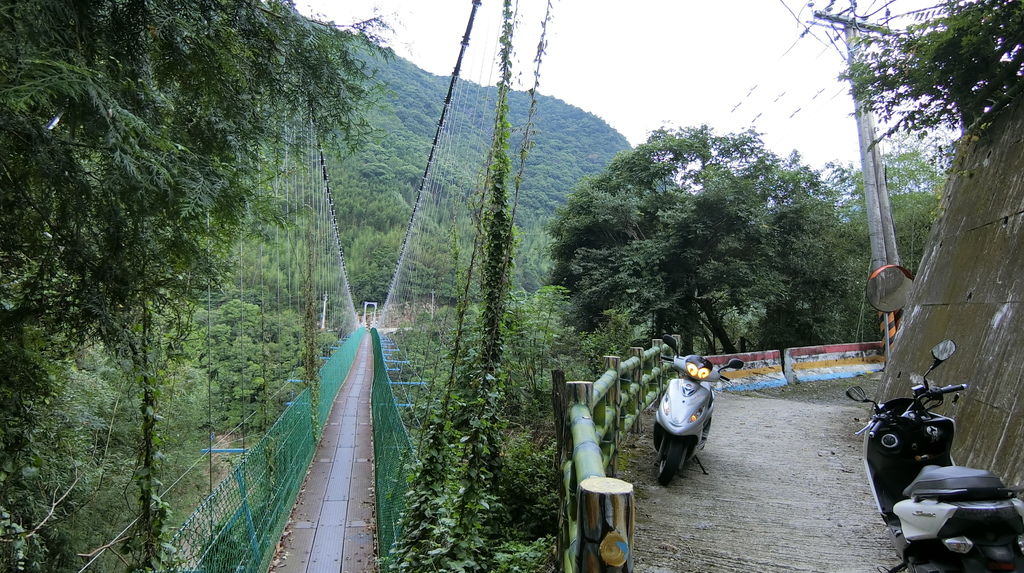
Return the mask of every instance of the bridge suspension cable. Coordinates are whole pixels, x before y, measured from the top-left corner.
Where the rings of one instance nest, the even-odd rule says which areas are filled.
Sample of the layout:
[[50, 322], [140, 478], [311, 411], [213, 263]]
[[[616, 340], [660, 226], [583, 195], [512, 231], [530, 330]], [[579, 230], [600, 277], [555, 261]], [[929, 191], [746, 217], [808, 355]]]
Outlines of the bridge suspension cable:
[[405, 268], [410, 240], [421, 213], [425, 191], [431, 194], [436, 206], [439, 202], [440, 183], [432, 178], [436, 157], [440, 157], [439, 150], [449, 151], [452, 140], [448, 126], [449, 113], [452, 107], [453, 97], [460, 77], [463, 61], [470, 44], [470, 38], [477, 12], [481, 4], [481, 0], [473, 0], [471, 10], [450, 81], [424, 171], [419, 183], [410, 217], [400, 250], [396, 266], [388, 290], [388, 294], [381, 311], [381, 325], [387, 325], [396, 297], [396, 293], [400, 288], [399, 281]]

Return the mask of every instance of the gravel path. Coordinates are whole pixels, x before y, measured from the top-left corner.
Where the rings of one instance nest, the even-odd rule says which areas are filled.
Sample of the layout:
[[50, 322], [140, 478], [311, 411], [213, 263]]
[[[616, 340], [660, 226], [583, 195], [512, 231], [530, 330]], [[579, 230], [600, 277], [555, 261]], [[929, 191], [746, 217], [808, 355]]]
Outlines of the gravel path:
[[643, 418], [643, 431], [626, 444], [621, 456], [619, 478], [634, 483], [637, 505], [634, 555], [636, 572], [654, 573], [727, 572], [814, 572], [875, 573], [880, 565], [891, 567], [898, 563], [865, 481], [860, 438], [851, 435], [865, 424], [867, 409], [845, 399], [843, 389], [858, 382], [872, 395], [876, 378], [807, 383], [795, 387], [743, 393], [720, 393], [716, 399], [715, 421], [705, 449], [699, 456], [709, 475], [704, 475], [692, 460], [667, 488], [656, 484], [657, 457], [651, 441], [652, 413]]

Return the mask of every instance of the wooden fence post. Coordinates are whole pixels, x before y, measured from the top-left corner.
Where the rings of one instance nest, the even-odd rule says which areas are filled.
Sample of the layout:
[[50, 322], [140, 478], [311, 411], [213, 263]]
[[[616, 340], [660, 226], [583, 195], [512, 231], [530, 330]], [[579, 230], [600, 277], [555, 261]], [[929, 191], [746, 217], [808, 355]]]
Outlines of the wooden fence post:
[[563, 557], [568, 546], [568, 515], [567, 492], [563, 482], [563, 467], [567, 459], [567, 452], [572, 452], [571, 433], [566, 419], [567, 399], [567, 389], [563, 370], [553, 370], [551, 374], [552, 378], [552, 397], [555, 426], [557, 450], [555, 464], [556, 473], [559, 477], [558, 498], [558, 527], [556, 539], [556, 571], [562, 571]]
[[571, 450], [571, 444], [566, 443], [571, 439], [566, 418], [567, 399], [564, 371], [554, 369], [551, 373], [552, 385], [552, 403], [553, 407], [557, 450], [556, 469], [560, 470], [561, 466], [566, 460], [566, 452]]
[[621, 480], [605, 477], [591, 477], [580, 483], [578, 491], [578, 523], [576, 571], [583, 573], [630, 573], [634, 571], [632, 554], [635, 514], [632, 484]]
[[644, 349], [641, 347], [631, 347], [630, 351], [632, 356], [637, 358], [638, 362], [631, 375], [632, 383], [636, 383], [636, 389], [634, 397], [634, 402], [635, 418], [633, 426], [633, 434], [640, 433], [642, 429], [642, 415], [644, 408], [644, 401], [646, 394], [646, 389], [643, 384], [644, 366]]
[[664, 366], [661, 357], [663, 351], [662, 347], [665, 343], [660, 339], [652, 339], [652, 348], [657, 348], [658, 352], [655, 357], [656, 363], [651, 366], [659, 368], [659, 375], [656, 377], [652, 377], [652, 381], [656, 386], [659, 396], [659, 398], [664, 389], [662, 383], [664, 377], [662, 373]]
[[[589, 409], [593, 409], [593, 381], [570, 381], [565, 383], [565, 393], [564, 402], [565, 408], [563, 414], [564, 416], [572, 405], [577, 403], [586, 405]], [[571, 446], [566, 452], [572, 452]], [[566, 420], [567, 426], [570, 420]]]
[[615, 476], [617, 472], [617, 463], [619, 439], [619, 428], [621, 424], [621, 377], [618, 372], [621, 357], [615, 356], [604, 356], [605, 370], [614, 370], [616, 374], [613, 382], [609, 388], [605, 400], [605, 408], [611, 408], [610, 416], [605, 412], [604, 419], [608, 425], [605, 432], [603, 441], [609, 444], [609, 458], [607, 475], [611, 477]]

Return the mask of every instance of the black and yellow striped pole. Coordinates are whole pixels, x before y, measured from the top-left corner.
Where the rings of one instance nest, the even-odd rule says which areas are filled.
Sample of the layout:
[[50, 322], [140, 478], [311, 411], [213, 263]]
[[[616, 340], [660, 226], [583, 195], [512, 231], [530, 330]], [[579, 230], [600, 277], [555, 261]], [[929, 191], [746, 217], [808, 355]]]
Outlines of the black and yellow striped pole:
[[890, 312], [879, 312], [882, 340], [885, 346], [885, 352], [887, 357], [894, 344], [895, 338], [900, 326], [902, 315], [902, 309], [898, 309]]

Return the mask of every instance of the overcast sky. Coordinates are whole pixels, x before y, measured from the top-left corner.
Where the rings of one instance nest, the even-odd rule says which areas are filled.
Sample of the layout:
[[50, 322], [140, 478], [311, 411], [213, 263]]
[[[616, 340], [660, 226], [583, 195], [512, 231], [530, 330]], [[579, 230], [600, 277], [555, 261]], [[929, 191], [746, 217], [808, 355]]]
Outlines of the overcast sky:
[[[824, 8], [828, 1], [820, 0], [815, 8], [793, 0], [552, 0], [552, 16], [547, 33], [548, 47], [541, 66], [539, 93], [554, 96], [602, 118], [635, 145], [645, 142], [651, 130], [707, 124], [721, 134], [755, 128], [772, 151], [784, 156], [796, 149], [811, 166], [821, 167], [828, 161], [859, 162], [856, 128], [852, 115], [853, 105], [847, 82], [837, 79], [845, 68], [845, 46], [827, 26], [809, 26], [814, 10]], [[471, 0], [298, 0], [299, 9], [344, 24], [379, 14], [395, 29], [387, 38], [396, 53], [430, 72], [450, 77], [472, 6]], [[502, 1], [483, 0], [472, 32], [463, 77], [484, 84], [494, 84], [494, 61]], [[524, 88], [532, 84], [534, 55], [547, 0], [520, 0], [520, 25], [515, 44]], [[868, 14], [887, 5], [894, 15], [927, 5], [922, 0], [862, 0], [857, 13]], [[837, 0], [834, 11], [847, 7], [849, 0]]]

